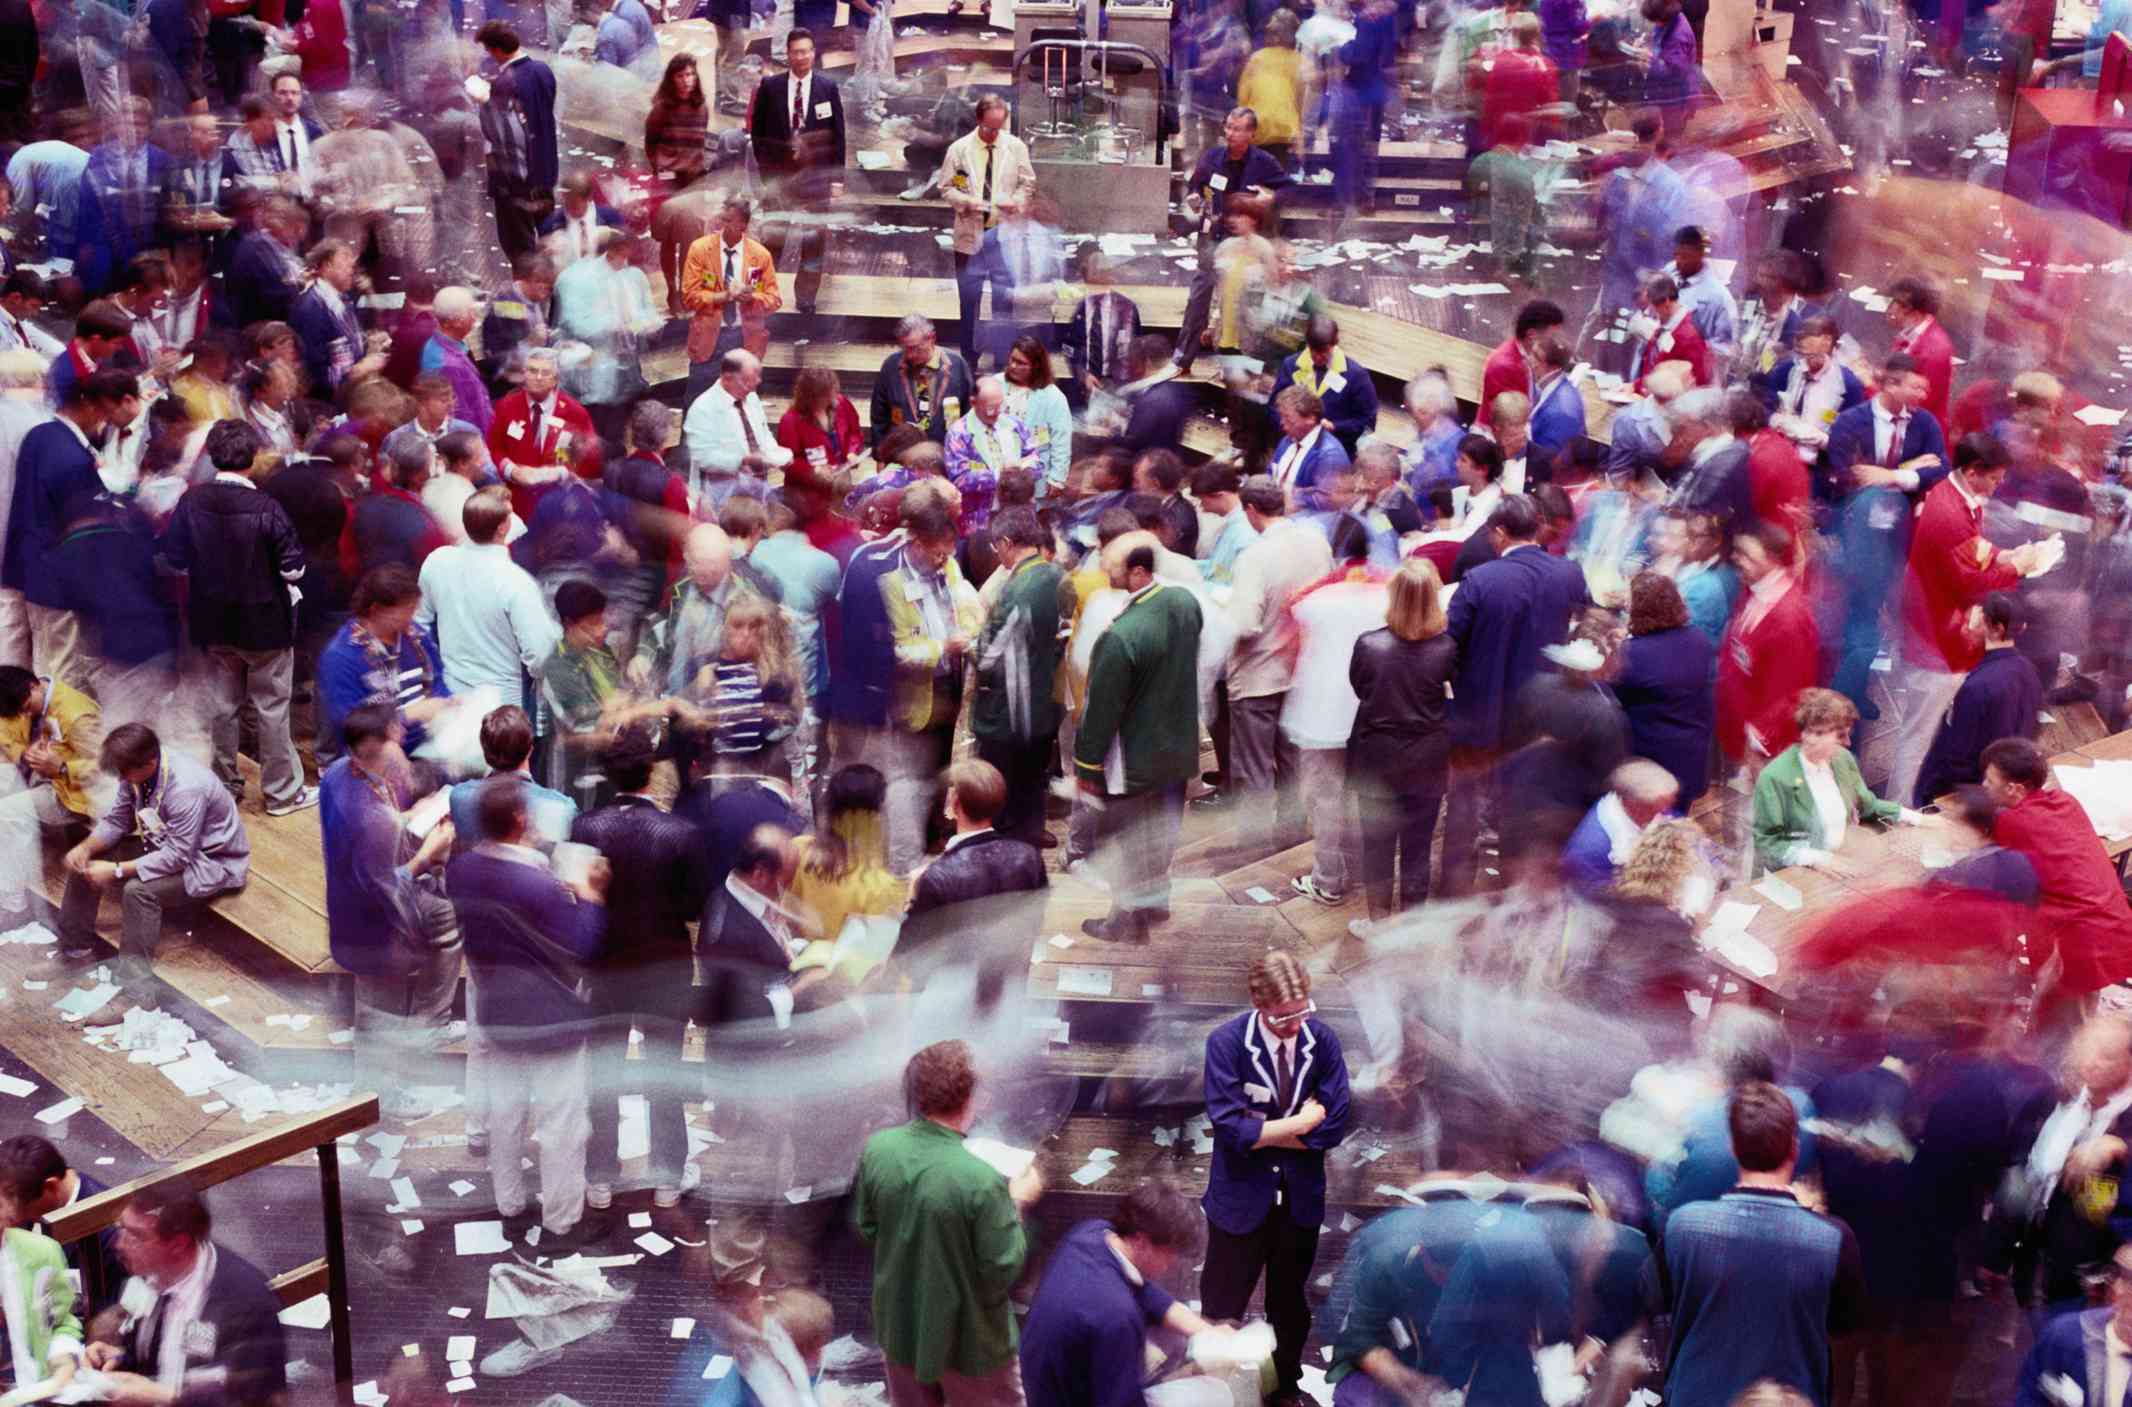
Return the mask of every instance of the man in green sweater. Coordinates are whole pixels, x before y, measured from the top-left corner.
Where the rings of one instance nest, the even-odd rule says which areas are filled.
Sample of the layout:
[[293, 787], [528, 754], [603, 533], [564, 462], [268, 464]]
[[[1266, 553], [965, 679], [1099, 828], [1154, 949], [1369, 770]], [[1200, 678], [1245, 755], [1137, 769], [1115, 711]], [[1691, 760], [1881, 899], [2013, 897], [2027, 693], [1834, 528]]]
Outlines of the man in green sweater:
[[872, 1313], [875, 1333], [885, 1357], [890, 1407], [1020, 1407], [1024, 1400], [1009, 1296], [1029, 1249], [1020, 1215], [1043, 1195], [1042, 1179], [1032, 1165], [1010, 1179], [963, 1147], [975, 1113], [976, 1072], [969, 1043], [952, 1039], [923, 1048], [906, 1065], [904, 1090], [917, 1116], [906, 1124], [873, 1134], [862, 1153], [853, 1189], [855, 1227], [874, 1248]]
[[1080, 787], [1101, 803], [1105, 836], [1112, 849], [1112, 912], [1104, 919], [1083, 921], [1084, 933], [1111, 941], [1146, 942], [1152, 925], [1169, 919], [1169, 868], [1179, 832], [1185, 783], [1199, 768], [1198, 648], [1202, 617], [1197, 599], [1185, 589], [1155, 580], [1156, 547], [1147, 533], [1119, 537], [1104, 549], [1104, 562], [1113, 586], [1131, 593], [1128, 605], [1095, 645], [1075, 748], [1075, 768]]
[[1032, 506], [1021, 504], [999, 511], [990, 526], [1004, 583], [974, 650], [977, 686], [970, 724], [980, 758], [998, 769], [1007, 785], [1007, 800], [993, 823], [997, 832], [1046, 848], [1057, 843], [1043, 827], [1048, 769], [1062, 715], [1052, 690], [1061, 655], [1059, 625], [1063, 610], [1070, 621], [1073, 598], [1064, 572], [1044, 555], [1044, 545], [1051, 536]]

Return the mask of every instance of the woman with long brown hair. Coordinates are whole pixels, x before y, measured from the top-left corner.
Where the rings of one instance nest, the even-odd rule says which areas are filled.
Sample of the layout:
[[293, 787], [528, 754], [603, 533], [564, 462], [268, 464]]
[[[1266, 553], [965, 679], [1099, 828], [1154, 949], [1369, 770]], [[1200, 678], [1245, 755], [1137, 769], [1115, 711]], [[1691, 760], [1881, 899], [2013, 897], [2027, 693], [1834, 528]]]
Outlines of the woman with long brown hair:
[[[644, 150], [655, 184], [650, 203], [653, 213], [668, 199], [700, 180], [708, 169], [708, 128], [710, 108], [695, 57], [681, 52], [670, 61], [652, 99], [645, 123]], [[653, 227], [661, 233], [660, 255], [669, 293], [669, 309], [679, 315], [678, 283], [685, 251], [684, 242], [664, 237], [672, 222], [659, 222]]]
[[799, 371], [790, 408], [780, 420], [776, 432], [777, 443], [791, 451], [795, 464], [805, 462], [817, 476], [828, 477], [852, 465], [863, 450], [863, 438], [858, 413], [850, 400], [842, 394], [835, 370], [822, 366], [809, 366]]

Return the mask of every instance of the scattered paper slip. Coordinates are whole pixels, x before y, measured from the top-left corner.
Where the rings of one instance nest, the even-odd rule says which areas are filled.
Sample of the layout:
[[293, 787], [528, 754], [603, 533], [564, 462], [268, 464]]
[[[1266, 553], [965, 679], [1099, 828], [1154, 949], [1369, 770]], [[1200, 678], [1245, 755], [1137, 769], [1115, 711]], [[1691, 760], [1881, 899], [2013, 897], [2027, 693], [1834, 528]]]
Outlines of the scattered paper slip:
[[476, 1385], [476, 1380], [471, 1376], [462, 1376], [449, 1380], [445, 1385], [448, 1392], [455, 1394], [472, 1390]]
[[84, 1101], [79, 1097], [69, 1097], [38, 1112], [34, 1117], [40, 1122], [51, 1124], [62, 1122], [84, 1108]]
[[468, 1318], [471, 1313], [470, 1307], [455, 1306], [447, 1309], [447, 1314], [451, 1317], [462, 1319]]
[[2121, 422], [2126, 412], [2122, 409], [2116, 409], [2094, 404], [2090, 404], [2081, 407], [2074, 412], [2075, 418], [2090, 426], [2101, 427], [2113, 427]]
[[459, 1361], [470, 1360], [474, 1355], [477, 1339], [476, 1335], [456, 1335], [448, 1337], [445, 1357], [451, 1361]]
[[1070, 1176], [1075, 1183], [1084, 1187], [1089, 1186], [1110, 1174], [1114, 1169], [1113, 1162], [1105, 1161], [1092, 1161], [1075, 1170]]
[[987, 1137], [971, 1137], [965, 1139], [964, 1146], [969, 1153], [996, 1169], [1002, 1176], [1012, 1179], [1033, 1164], [1035, 1154], [1033, 1149], [1019, 1149]]
[[401, 1219], [400, 1224], [404, 1235], [413, 1235], [420, 1234], [425, 1228], [425, 1223], [419, 1219]]
[[1754, 890], [1787, 912], [1797, 912], [1803, 907], [1804, 899], [1799, 889], [1774, 873], [1766, 875], [1753, 886]]
[[1062, 965], [1057, 968], [1057, 990], [1064, 995], [1107, 997], [1113, 992], [1113, 974], [1111, 969], [1082, 966]]
[[1048, 940], [1051, 946], [1062, 950], [1074, 947], [1075, 940], [1062, 934], [1055, 934]]
[[324, 1330], [330, 1321], [331, 1306], [327, 1296], [323, 1291], [280, 1311], [279, 1321], [286, 1326], [311, 1330]]
[[628, 1218], [628, 1225], [633, 1229], [648, 1229], [652, 1224], [652, 1218], [650, 1212], [639, 1212], [630, 1214]]
[[39, 1086], [34, 1082], [7, 1075], [0, 1075], [0, 1094], [16, 1097], [24, 1097], [34, 1092]]
[[647, 1231], [634, 1238], [634, 1243], [649, 1254], [656, 1256], [666, 1254], [674, 1248], [674, 1243], [654, 1232]]
[[733, 1368], [733, 1359], [726, 1355], [714, 1355], [707, 1365], [703, 1375], [704, 1380], [722, 1380]]
[[812, 1198], [813, 1190], [812, 1185], [805, 1185], [791, 1188], [784, 1194], [788, 1203], [796, 1205], [804, 1204]]
[[454, 1377], [470, 1379], [474, 1368], [469, 1360], [459, 1360], [448, 1363], [448, 1370]]
[[1245, 891], [1248, 898], [1259, 904], [1267, 904], [1277, 902], [1276, 896], [1261, 886], [1252, 886]]
[[508, 1253], [511, 1247], [505, 1236], [502, 1222], [498, 1221], [459, 1222], [455, 1227], [455, 1252], [462, 1256]]
[[457, 1196], [462, 1198], [473, 1192], [477, 1188], [475, 1184], [464, 1179], [460, 1179], [448, 1184], [448, 1188]]
[[398, 1176], [391, 1181], [391, 1188], [402, 1207], [412, 1209], [423, 1205], [410, 1177]]

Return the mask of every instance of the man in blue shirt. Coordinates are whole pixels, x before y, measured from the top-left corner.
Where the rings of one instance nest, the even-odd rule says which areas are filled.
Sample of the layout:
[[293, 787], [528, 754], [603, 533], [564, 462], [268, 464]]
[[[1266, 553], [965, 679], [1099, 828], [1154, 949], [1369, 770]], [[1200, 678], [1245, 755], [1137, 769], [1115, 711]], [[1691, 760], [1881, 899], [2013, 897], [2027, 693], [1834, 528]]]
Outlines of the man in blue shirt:
[[1148, 1181], [1128, 1192], [1110, 1221], [1090, 1220], [1075, 1226], [1053, 1252], [1035, 1294], [1020, 1342], [1022, 1381], [1029, 1407], [1143, 1407], [1164, 1402], [1162, 1388], [1144, 1389], [1144, 1352], [1148, 1329], [1156, 1324], [1181, 1335], [1197, 1334], [1213, 1327], [1200, 1314], [1168, 1293], [1159, 1283], [1198, 1239], [1197, 1217], [1187, 1196], [1163, 1181]]
[[1257, 113], [1249, 107], [1237, 107], [1228, 114], [1223, 124], [1224, 144], [1201, 153], [1187, 186], [1186, 209], [1198, 219], [1198, 259], [1176, 345], [1175, 356], [1177, 366], [1188, 370], [1198, 353], [1210, 314], [1217, 273], [1214, 262], [1214, 249], [1227, 235], [1226, 204], [1231, 195], [1250, 193], [1256, 196], [1290, 184], [1291, 178], [1274, 155], [1255, 145], [1258, 127]]
[[1858, 1245], [1849, 1226], [1801, 1206], [1791, 1190], [1797, 1147], [1797, 1113], [1790, 1098], [1774, 1084], [1754, 1080], [1735, 1091], [1728, 1111], [1731, 1140], [1740, 1169], [1739, 1183], [1722, 1197], [1681, 1206], [1665, 1224], [1663, 1269], [1673, 1310], [1672, 1350], [1663, 1395], [1668, 1402], [1727, 1403], [1764, 1378], [1799, 1391], [1818, 1407], [1830, 1403], [1830, 1339], [1861, 1327], [1868, 1305]]

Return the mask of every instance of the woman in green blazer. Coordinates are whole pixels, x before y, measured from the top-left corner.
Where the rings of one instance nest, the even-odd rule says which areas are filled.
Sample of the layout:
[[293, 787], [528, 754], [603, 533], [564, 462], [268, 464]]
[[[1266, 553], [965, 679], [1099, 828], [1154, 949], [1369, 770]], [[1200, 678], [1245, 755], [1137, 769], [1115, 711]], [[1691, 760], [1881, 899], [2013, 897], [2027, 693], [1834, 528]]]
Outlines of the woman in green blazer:
[[1853, 704], [1844, 696], [1826, 688], [1801, 690], [1795, 712], [1800, 740], [1773, 759], [1760, 773], [1754, 790], [1752, 828], [1758, 872], [1796, 865], [1826, 865], [1841, 846], [1849, 828], [1865, 820], [1916, 824], [1918, 814], [1875, 796], [1863, 781], [1856, 759], [1847, 746], [1858, 715]]

